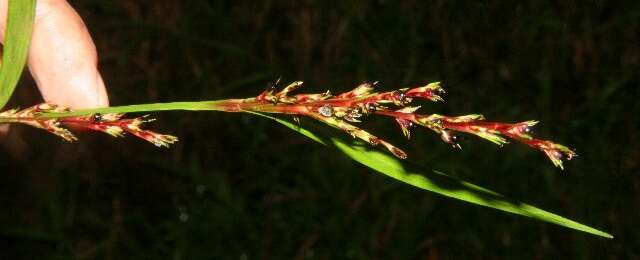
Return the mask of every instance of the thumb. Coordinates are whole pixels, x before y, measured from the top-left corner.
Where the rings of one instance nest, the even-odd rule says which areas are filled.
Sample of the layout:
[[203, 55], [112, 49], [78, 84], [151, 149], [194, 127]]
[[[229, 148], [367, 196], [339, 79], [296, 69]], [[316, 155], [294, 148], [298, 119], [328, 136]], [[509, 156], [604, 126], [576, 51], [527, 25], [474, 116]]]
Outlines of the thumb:
[[[64, 0], [38, 0], [36, 10], [36, 16], [33, 29], [33, 34], [29, 52], [28, 65], [31, 72], [45, 101], [74, 108], [84, 108], [108, 106], [108, 98], [105, 86], [97, 67], [97, 55], [95, 46], [83, 21], [74, 9]], [[0, 21], [5, 24], [6, 16], [7, 0], [0, 0]], [[1, 35], [4, 35], [4, 24], [0, 24]]]

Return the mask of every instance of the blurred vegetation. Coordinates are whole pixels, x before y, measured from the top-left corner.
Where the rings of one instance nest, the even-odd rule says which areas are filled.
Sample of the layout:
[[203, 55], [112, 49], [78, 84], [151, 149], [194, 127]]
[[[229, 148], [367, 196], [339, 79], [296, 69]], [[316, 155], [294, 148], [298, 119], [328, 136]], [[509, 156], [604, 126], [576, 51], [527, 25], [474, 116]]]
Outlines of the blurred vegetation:
[[[383, 87], [392, 88], [438, 80], [447, 88], [446, 103], [424, 105], [423, 110], [455, 115], [479, 112], [500, 121], [541, 120], [535, 134], [575, 147], [580, 156], [558, 171], [543, 155], [516, 144], [500, 148], [471, 136], [463, 143], [464, 151], [453, 150], [428, 131], [418, 131], [408, 143], [392, 122], [377, 118], [365, 125], [405, 149], [412, 159], [428, 167], [457, 176], [614, 234], [615, 240], [606, 240], [571, 230], [440, 197], [388, 179], [269, 120], [246, 115], [205, 112], [169, 112], [157, 114], [153, 128], [179, 136], [182, 141], [170, 149], [159, 149], [135, 139], [114, 140], [103, 135], [85, 134], [78, 143], [69, 144], [39, 130], [15, 126], [1, 149], [0, 200], [5, 209], [0, 216], [0, 240], [3, 244], [1, 258], [158, 259], [447, 259], [451, 258], [640, 259], [639, 201], [640, 197], [640, 89], [640, 1], [619, 1], [490, 3], [485, 1], [343, 1], [177, 1], [165, 0], [69, 1], [78, 9], [94, 36], [101, 58], [100, 65], [114, 105], [168, 101], [216, 99], [253, 96], [280, 75], [284, 81], [304, 80], [308, 91], [346, 90], [363, 81], [380, 81]], [[33, 83], [26, 75], [11, 104], [26, 106], [40, 101]]]

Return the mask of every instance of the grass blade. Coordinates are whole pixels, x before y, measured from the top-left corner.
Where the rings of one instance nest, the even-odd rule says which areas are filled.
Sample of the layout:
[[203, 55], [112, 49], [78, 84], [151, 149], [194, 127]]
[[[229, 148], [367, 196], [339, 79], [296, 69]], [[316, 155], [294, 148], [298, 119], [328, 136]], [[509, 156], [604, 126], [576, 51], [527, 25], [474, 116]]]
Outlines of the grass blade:
[[8, 2], [8, 13], [7, 24], [5, 34], [4, 50], [2, 62], [0, 66], [0, 108], [4, 107], [10, 98], [20, 78], [27, 59], [27, 57], [35, 13], [36, 0], [13, 0]]
[[478, 205], [484, 206], [507, 212], [532, 218], [537, 220], [551, 223], [606, 238], [614, 238], [610, 234], [525, 203], [511, 200], [496, 192], [458, 179], [437, 171], [426, 171], [419, 166], [406, 161], [402, 161], [386, 153], [371, 149], [367, 144], [353, 144], [340, 138], [324, 139], [310, 131], [285, 120], [262, 114], [254, 113], [261, 116], [272, 119], [322, 144], [333, 146], [354, 160], [374, 170], [387, 176], [418, 188], [436, 193], [444, 196]]

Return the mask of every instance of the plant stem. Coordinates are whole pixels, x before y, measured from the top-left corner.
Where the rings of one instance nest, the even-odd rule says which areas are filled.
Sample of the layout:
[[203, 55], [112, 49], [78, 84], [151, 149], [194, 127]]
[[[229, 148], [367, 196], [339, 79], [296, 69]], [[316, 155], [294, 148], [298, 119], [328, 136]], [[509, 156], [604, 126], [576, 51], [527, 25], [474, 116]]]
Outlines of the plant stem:
[[165, 111], [176, 110], [199, 111], [207, 110], [212, 111], [235, 112], [245, 112], [249, 111], [271, 113], [298, 114], [303, 114], [309, 110], [307, 105], [290, 104], [280, 103], [265, 103], [252, 98], [246, 99], [231, 99], [208, 101], [186, 102], [174, 102], [130, 105], [124, 106], [117, 106], [104, 108], [84, 109], [67, 112], [49, 112], [38, 114], [37, 117], [42, 118], [57, 118], [88, 115], [98, 113], [104, 114], [111, 113], [125, 113], [142, 112]]
[[232, 107], [232, 104], [242, 100], [238, 99], [226, 99], [228, 100], [207, 101], [185, 102], [173, 102], [161, 103], [141, 104], [100, 108], [84, 109], [68, 112], [48, 112], [39, 114], [38, 117], [45, 118], [56, 118], [87, 115], [98, 113], [106, 114], [109, 113], [127, 113], [142, 112], [165, 111], [175, 110], [198, 111], [202, 110], [221, 111], [228, 111], [228, 108]]

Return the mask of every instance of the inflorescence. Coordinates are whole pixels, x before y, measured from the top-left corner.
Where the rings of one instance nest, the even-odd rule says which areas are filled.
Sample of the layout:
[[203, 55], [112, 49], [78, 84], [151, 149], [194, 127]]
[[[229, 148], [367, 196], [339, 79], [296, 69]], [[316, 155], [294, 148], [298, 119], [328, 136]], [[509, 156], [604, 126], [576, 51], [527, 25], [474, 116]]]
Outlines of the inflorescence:
[[546, 140], [536, 139], [531, 136], [532, 127], [539, 121], [526, 121], [518, 123], [503, 123], [486, 121], [483, 115], [475, 114], [452, 117], [436, 114], [425, 115], [416, 113], [420, 106], [409, 106], [414, 99], [422, 99], [435, 102], [444, 100], [441, 95], [445, 93], [439, 82], [430, 83], [425, 86], [406, 88], [385, 92], [374, 92], [377, 83], [363, 83], [350, 91], [333, 96], [329, 91], [319, 94], [303, 94], [289, 95], [292, 91], [302, 86], [302, 82], [297, 81], [288, 85], [280, 91], [276, 93], [276, 84], [272, 84], [263, 92], [255, 98], [240, 100], [233, 100], [226, 104], [226, 111], [240, 112], [247, 111], [290, 114], [310, 117], [342, 130], [354, 137], [365, 141], [373, 145], [381, 145], [397, 157], [404, 159], [408, 156], [404, 151], [385, 141], [352, 124], [360, 122], [366, 115], [377, 115], [391, 117], [395, 119], [405, 136], [410, 139], [412, 129], [416, 126], [421, 126], [430, 129], [439, 134], [442, 140], [455, 148], [462, 149], [459, 142], [460, 136], [455, 132], [462, 132], [472, 134], [488, 140], [501, 146], [508, 143], [507, 138], [521, 142], [533, 148], [544, 152], [557, 167], [563, 168], [563, 159], [570, 160], [576, 155], [573, 150], [565, 146]]
[[[223, 100], [211, 103], [211, 110], [230, 112], [249, 112], [289, 114], [298, 117], [310, 117], [346, 132], [352, 136], [374, 145], [381, 145], [397, 157], [403, 159], [408, 156], [405, 152], [386, 141], [352, 124], [360, 122], [367, 116], [384, 116], [393, 117], [406, 137], [410, 138], [412, 129], [419, 125], [438, 133], [444, 142], [455, 148], [461, 149], [459, 132], [471, 134], [481, 137], [501, 146], [509, 142], [507, 138], [520, 142], [545, 153], [555, 166], [563, 168], [563, 160], [570, 160], [576, 155], [573, 150], [565, 146], [546, 140], [537, 139], [531, 136], [531, 128], [539, 122], [531, 120], [518, 123], [506, 123], [485, 121], [484, 115], [476, 114], [457, 116], [447, 116], [436, 114], [425, 115], [416, 113], [420, 106], [409, 106], [415, 98], [433, 101], [443, 101], [442, 94], [446, 93], [438, 82], [412, 88], [406, 88], [385, 92], [374, 92], [377, 83], [363, 83], [350, 91], [333, 96], [329, 91], [316, 94], [301, 94], [289, 95], [292, 91], [302, 86], [302, 81], [295, 81], [277, 92], [277, 82], [269, 85], [265, 91], [253, 98]], [[179, 139], [173, 136], [160, 134], [139, 128], [144, 122], [153, 121], [144, 117], [128, 119], [123, 118], [123, 114], [92, 114], [84, 116], [40, 117], [44, 113], [57, 113], [71, 111], [67, 108], [46, 103], [22, 110], [13, 109], [0, 113], [0, 122], [21, 123], [44, 129], [61, 137], [68, 141], [76, 141], [75, 136], [63, 126], [68, 126], [104, 132], [117, 137], [127, 133], [137, 136], [159, 146], [167, 147]]]
[[148, 141], [159, 147], [167, 147], [179, 140], [175, 136], [159, 134], [152, 131], [141, 129], [142, 123], [154, 121], [145, 117], [131, 118], [123, 118], [124, 114], [100, 114], [96, 113], [85, 116], [74, 116], [55, 118], [40, 117], [41, 114], [48, 113], [62, 113], [72, 111], [68, 108], [47, 103], [43, 103], [23, 110], [13, 109], [0, 113], [0, 122], [21, 123], [42, 129], [61, 137], [65, 140], [71, 142], [75, 141], [78, 139], [64, 126], [103, 132], [115, 137], [121, 137], [128, 133]]

